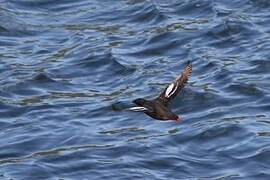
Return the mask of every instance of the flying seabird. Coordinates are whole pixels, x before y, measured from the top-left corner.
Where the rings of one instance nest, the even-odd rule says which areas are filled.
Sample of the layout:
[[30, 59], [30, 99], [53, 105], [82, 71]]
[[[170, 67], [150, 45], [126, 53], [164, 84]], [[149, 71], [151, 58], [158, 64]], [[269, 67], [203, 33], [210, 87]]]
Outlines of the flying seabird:
[[147, 100], [143, 98], [139, 98], [134, 100], [133, 103], [137, 105], [136, 107], [132, 107], [128, 110], [143, 112], [149, 116], [155, 119], [160, 120], [174, 120], [178, 122], [181, 122], [181, 118], [170, 110], [168, 106], [169, 102], [174, 98], [175, 98], [180, 91], [182, 89], [183, 89], [188, 80], [188, 77], [191, 75], [192, 71], [192, 64], [188, 61], [186, 66], [180, 76], [179, 76], [169, 85], [166, 88], [158, 97], [152, 100]]

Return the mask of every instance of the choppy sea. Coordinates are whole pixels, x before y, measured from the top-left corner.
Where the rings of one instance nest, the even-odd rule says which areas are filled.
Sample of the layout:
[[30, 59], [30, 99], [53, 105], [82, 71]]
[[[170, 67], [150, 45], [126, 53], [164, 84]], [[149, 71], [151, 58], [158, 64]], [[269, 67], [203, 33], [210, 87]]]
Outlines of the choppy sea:
[[[270, 1], [265, 0], [113, 0], [0, 0], [0, 180], [39, 180], [43, 179], [62, 180], [93, 180], [108, 179], [112, 180], [141, 179], [157, 180], [180, 179], [212, 179], [219, 180], [242, 179], [270, 179], [270, 14]], [[124, 111], [123, 108], [131, 105], [132, 100], [141, 97], [153, 99], [181, 72], [187, 61], [191, 61], [193, 65], [193, 72], [188, 84], [172, 103], [170, 107], [185, 120], [181, 123], [156, 121], [142, 113]]]

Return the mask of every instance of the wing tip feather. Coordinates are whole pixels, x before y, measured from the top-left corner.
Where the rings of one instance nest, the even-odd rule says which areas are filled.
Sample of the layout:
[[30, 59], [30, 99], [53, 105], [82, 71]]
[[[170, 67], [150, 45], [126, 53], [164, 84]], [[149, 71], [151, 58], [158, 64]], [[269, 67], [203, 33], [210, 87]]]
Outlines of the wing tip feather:
[[192, 64], [190, 60], [188, 60], [187, 63], [185, 70], [187, 76], [190, 76], [192, 72]]

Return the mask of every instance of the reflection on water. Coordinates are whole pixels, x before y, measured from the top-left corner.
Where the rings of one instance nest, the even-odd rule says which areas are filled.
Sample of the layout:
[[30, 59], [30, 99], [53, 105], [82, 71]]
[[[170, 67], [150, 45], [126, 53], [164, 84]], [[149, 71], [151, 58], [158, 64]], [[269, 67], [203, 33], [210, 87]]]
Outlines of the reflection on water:
[[[90, 179], [178, 179], [255, 179], [269, 179], [269, 131], [269, 101], [269, 71], [270, 65], [269, 60], [269, 2], [261, 0], [245, 0], [227, 1], [204, 0], [186, 1], [166, 0], [74, 1], [28, 1], [1, 1], [0, 14], [0, 123], [1, 132], [0, 165], [0, 175], [2, 179]], [[187, 60], [192, 61], [194, 70], [188, 85], [171, 104], [171, 108], [185, 119], [182, 123], [156, 121], [143, 114], [123, 110], [132, 105], [132, 100], [140, 97], [153, 98], [180, 73]]]

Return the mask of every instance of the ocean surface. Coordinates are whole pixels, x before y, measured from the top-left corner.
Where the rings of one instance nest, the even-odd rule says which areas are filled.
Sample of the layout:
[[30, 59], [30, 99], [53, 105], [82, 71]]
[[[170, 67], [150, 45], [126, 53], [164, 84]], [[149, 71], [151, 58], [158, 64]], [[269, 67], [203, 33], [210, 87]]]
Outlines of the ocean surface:
[[[228, 180], [233, 179], [270, 179], [270, 1], [264, 0], [118, 0], [0, 0], [0, 180], [98, 180], [102, 179], [119, 180], [145, 179], [150, 180], [185, 179], [195, 180], [200, 179]], [[156, 121], [142, 113], [126, 111], [124, 108], [132, 106], [132, 100], [142, 97], [151, 99], [157, 96], [174, 78], [180, 74], [187, 61], [192, 61], [193, 71], [188, 84], [170, 105], [171, 109], [184, 119], [182, 123], [178, 124], [172, 121]]]

